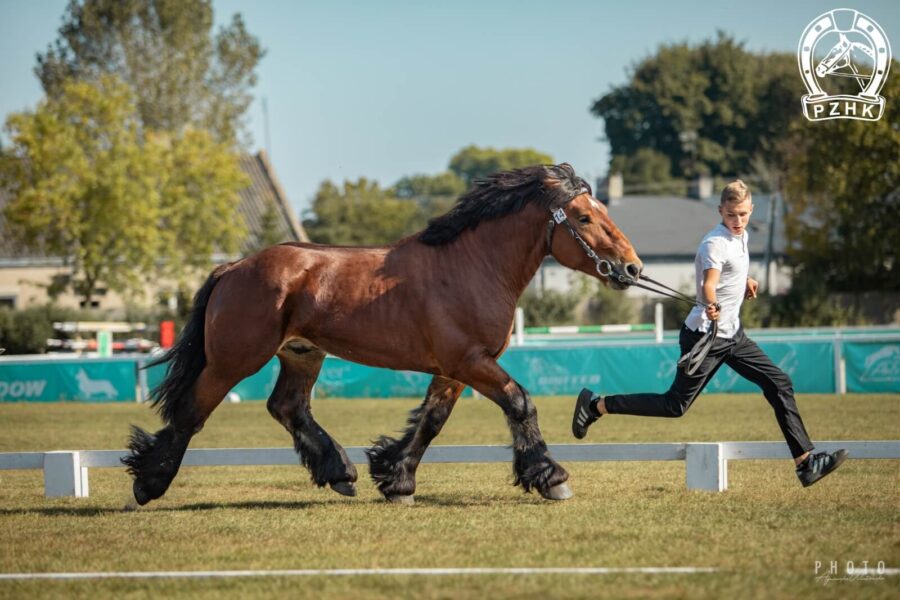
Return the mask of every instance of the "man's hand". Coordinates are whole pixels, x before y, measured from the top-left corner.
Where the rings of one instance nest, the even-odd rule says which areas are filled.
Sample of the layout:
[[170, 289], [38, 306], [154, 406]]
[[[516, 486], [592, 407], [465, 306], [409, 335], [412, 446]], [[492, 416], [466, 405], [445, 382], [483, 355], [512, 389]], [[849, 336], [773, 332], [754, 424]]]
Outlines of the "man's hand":
[[720, 308], [719, 304], [714, 302], [707, 306], [706, 310], [706, 314], [709, 319], [713, 321], [718, 320], [720, 313]]
[[745, 294], [745, 298], [748, 299], [756, 298], [759, 285], [757, 281], [752, 278], [748, 277], [747, 281]]

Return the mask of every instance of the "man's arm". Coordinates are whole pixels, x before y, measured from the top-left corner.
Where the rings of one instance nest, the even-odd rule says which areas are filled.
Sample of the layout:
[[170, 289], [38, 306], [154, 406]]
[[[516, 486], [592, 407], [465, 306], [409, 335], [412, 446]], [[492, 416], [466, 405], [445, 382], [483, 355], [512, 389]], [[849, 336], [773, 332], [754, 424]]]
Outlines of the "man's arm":
[[719, 316], [719, 311], [717, 303], [716, 288], [720, 279], [721, 271], [717, 269], [712, 268], [704, 270], [704, 278], [702, 286], [702, 293], [704, 301], [708, 306], [706, 313], [710, 320], [717, 320]]

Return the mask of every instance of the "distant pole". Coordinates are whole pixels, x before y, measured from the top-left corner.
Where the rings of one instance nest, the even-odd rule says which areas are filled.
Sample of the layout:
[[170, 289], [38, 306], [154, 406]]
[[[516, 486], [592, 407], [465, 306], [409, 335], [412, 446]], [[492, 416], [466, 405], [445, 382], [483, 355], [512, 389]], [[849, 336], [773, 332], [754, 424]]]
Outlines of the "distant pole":
[[514, 314], [515, 334], [514, 338], [515, 340], [515, 346], [520, 346], [524, 345], [524, 310], [520, 307], [516, 307]]
[[773, 294], [771, 276], [774, 247], [774, 230], [776, 225], [777, 205], [779, 198], [779, 193], [776, 189], [770, 197], [769, 208], [767, 218], [767, 238], [765, 250], [764, 261], [765, 291], [770, 294]]
[[655, 340], [658, 344], [663, 342], [664, 326], [663, 305], [661, 303], [657, 302], [654, 309], [654, 322]]
[[265, 149], [270, 161], [272, 156], [270, 143], [269, 124], [269, 120], [267, 103], [267, 99], [264, 95], [262, 98], [262, 107], [264, 126]]

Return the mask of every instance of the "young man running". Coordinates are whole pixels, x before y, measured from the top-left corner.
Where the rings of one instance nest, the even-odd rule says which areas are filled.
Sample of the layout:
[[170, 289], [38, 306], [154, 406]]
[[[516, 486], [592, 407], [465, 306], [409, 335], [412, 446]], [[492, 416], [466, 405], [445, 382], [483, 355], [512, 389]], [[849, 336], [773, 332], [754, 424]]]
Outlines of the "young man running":
[[695, 259], [697, 298], [706, 308], [696, 304], [682, 326], [679, 340], [682, 354], [688, 354], [716, 321], [717, 332], [706, 355], [694, 369], [679, 365], [671, 388], [663, 394], [644, 393], [601, 397], [584, 388], [577, 398], [572, 425], [573, 436], [584, 439], [589, 427], [604, 414], [624, 414], [644, 416], [681, 417], [722, 364], [726, 364], [742, 376], [760, 387], [772, 408], [795, 462], [797, 475], [804, 487], [811, 485], [836, 469], [847, 457], [846, 451], [811, 453], [813, 448], [796, 406], [791, 379], [769, 359], [754, 342], [745, 335], [738, 318], [743, 299], [756, 298], [758, 283], [749, 276], [749, 257], [746, 227], [753, 209], [750, 190], [742, 181], [737, 180], [724, 187], [718, 209], [723, 221], [707, 234], [700, 243]]

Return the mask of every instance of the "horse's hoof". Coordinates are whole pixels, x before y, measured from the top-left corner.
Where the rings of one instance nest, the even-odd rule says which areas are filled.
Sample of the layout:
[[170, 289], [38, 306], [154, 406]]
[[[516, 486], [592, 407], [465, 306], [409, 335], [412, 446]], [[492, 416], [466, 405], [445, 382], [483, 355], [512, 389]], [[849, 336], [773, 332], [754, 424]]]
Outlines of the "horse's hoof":
[[405, 495], [396, 494], [386, 496], [387, 501], [393, 504], [410, 505], [414, 505], [415, 502], [413, 494]]
[[549, 489], [544, 493], [542, 493], [542, 496], [547, 499], [554, 500], [566, 500], [572, 497], [574, 494], [566, 483], [561, 483]]
[[332, 490], [344, 496], [355, 497], [357, 493], [356, 488], [353, 482], [345, 481], [341, 481], [337, 482], [333, 482], [329, 484]]
[[151, 499], [149, 495], [136, 480], [133, 484], [133, 494], [134, 500], [137, 504], [142, 506], [148, 503]]

